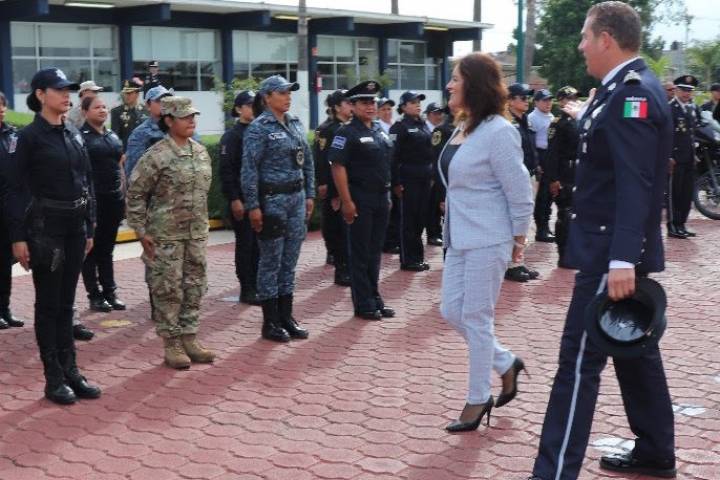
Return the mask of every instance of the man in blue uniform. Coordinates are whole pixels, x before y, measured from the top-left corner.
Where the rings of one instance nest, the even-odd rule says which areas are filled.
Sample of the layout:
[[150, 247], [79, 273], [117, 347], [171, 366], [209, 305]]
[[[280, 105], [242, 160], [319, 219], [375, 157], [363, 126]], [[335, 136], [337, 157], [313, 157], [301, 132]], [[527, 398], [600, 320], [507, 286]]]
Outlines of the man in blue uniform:
[[174, 94], [161, 85], [150, 89], [145, 94], [145, 99], [149, 114], [147, 119], [133, 130], [128, 139], [126, 150], [125, 171], [128, 180], [137, 162], [147, 149], [159, 140], [163, 139], [165, 135], [160, 129], [158, 125], [161, 115], [161, 98]]
[[[634, 294], [636, 277], [664, 270], [664, 257], [661, 230], [661, 211], [671, 146], [672, 123], [663, 87], [639, 56], [642, 34], [639, 14], [627, 4], [612, 1], [596, 4], [588, 11], [579, 47], [585, 58], [589, 75], [602, 80], [602, 85], [579, 117], [580, 134], [574, 203], [566, 261], [579, 269], [561, 342], [559, 364], [549, 401], [532, 480], [574, 480], [578, 477], [589, 438], [601, 374], [608, 357], [587, 340], [583, 322], [586, 307], [597, 294], [607, 289], [609, 298], [615, 302]], [[675, 474], [673, 409], [658, 347], [653, 346], [642, 357], [613, 359], [630, 428], [636, 438], [633, 451], [620, 455], [601, 457], [600, 468], [618, 472], [672, 478]]]
[[695, 175], [694, 131], [700, 122], [700, 115], [698, 107], [692, 101], [693, 93], [699, 82], [697, 78], [691, 75], [684, 75], [673, 80], [676, 87], [674, 98], [669, 102], [674, 125], [673, 146], [670, 162], [670, 175], [668, 189], [668, 205], [667, 224], [668, 236], [672, 238], [684, 239], [697, 236], [694, 232], [687, 230], [685, 226], [691, 208], [694, 189]]
[[235, 235], [235, 265], [236, 275], [240, 284], [240, 292], [239, 301], [247, 304], [256, 305], [260, 304], [257, 294], [256, 282], [258, 258], [258, 248], [256, 235], [252, 228], [245, 212], [244, 202], [240, 180], [243, 151], [243, 139], [245, 131], [254, 118], [252, 106], [256, 94], [252, 91], [246, 90], [239, 93], [235, 98], [231, 116], [237, 118], [237, 122], [227, 131], [223, 135], [220, 142], [219, 174], [223, 193], [229, 203], [233, 227]]
[[365, 81], [346, 92], [347, 97], [354, 105], [354, 119], [338, 129], [328, 155], [328, 159], [332, 166], [333, 178], [341, 200], [342, 215], [347, 225], [347, 235], [352, 295], [355, 315], [365, 319], [374, 320], [395, 316], [395, 311], [385, 305], [378, 288], [381, 257], [389, 211], [390, 172], [393, 146], [390, 138], [374, 120], [377, 111], [376, 100], [380, 87], [376, 81]]

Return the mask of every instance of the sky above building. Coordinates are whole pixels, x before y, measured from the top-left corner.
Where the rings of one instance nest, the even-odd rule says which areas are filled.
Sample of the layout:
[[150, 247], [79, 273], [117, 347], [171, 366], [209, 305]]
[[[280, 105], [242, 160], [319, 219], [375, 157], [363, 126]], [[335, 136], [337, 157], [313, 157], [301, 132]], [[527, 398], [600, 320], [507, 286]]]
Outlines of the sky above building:
[[[494, 29], [484, 32], [483, 51], [503, 51], [512, 40], [512, 32], [517, 22], [517, 9], [515, 0], [482, 0], [482, 22], [494, 24]], [[399, 0], [400, 14], [459, 20], [472, 20], [473, 0]], [[720, 31], [720, 9], [710, 6], [719, 4], [720, 0], [685, 0], [689, 12], [694, 18], [687, 33], [689, 41], [717, 39]], [[381, 12], [390, 12], [391, 0], [307, 0], [308, 7], [316, 7]], [[686, 30], [684, 25], [658, 25], [654, 33], [665, 40], [668, 47], [672, 41], [685, 41]], [[289, 5], [298, 5], [298, 0], [272, 0], [263, 3]], [[460, 54], [470, 48], [466, 45], [457, 45]], [[238, 0], [238, 1], [262, 3], [260, 0]]]

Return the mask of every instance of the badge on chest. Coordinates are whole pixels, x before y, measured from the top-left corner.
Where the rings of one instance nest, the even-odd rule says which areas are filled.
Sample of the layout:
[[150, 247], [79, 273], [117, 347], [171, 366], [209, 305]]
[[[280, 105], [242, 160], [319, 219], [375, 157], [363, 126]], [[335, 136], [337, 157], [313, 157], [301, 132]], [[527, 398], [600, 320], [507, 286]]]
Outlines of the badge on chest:
[[272, 132], [274, 133], [269, 133], [268, 136], [269, 139], [274, 141], [287, 138], [287, 134], [284, 132]]
[[374, 143], [374, 139], [375, 138], [367, 136], [369, 137], [361, 137], [360, 136], [359, 141], [364, 144], [369, 143]]

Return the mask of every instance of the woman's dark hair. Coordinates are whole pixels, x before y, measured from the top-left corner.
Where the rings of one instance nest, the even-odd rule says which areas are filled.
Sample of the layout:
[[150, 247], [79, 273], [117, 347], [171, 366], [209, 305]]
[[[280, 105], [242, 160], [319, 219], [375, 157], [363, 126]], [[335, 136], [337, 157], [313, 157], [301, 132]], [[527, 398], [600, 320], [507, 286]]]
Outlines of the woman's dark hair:
[[7, 107], [8, 106], [7, 99], [5, 95], [1, 90], [0, 93], [0, 104]]
[[467, 55], [458, 61], [456, 65], [463, 80], [463, 88], [464, 110], [459, 117], [465, 121], [465, 131], [468, 135], [477, 128], [479, 124], [492, 115], [504, 115], [508, 92], [503, 82], [499, 65], [492, 57], [483, 53], [476, 52]]
[[29, 109], [34, 112], [39, 113], [42, 109], [42, 105], [35, 93], [35, 91], [31, 91], [28, 95], [26, 99], [26, 103]]
[[255, 96], [252, 106], [253, 113], [256, 118], [262, 114], [266, 108], [266, 104], [263, 97], [264, 95], [258, 92]]
[[99, 96], [94, 96], [90, 97], [84, 97], [81, 102], [81, 107], [82, 111], [88, 111], [90, 108], [95, 99], [100, 98]]
[[167, 115], [162, 115], [159, 120], [158, 125], [159, 129], [164, 133], [168, 133], [168, 132], [170, 128], [164, 120], [168, 117], [172, 117], [173, 116], [165, 114]]

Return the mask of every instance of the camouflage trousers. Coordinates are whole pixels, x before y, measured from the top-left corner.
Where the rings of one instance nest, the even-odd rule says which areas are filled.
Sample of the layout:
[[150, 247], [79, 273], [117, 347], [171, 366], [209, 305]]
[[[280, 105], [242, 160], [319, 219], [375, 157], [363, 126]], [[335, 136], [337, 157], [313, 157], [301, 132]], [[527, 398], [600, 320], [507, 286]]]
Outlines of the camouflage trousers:
[[304, 192], [273, 195], [263, 199], [262, 206], [263, 215], [273, 215], [281, 218], [286, 225], [286, 232], [284, 236], [269, 240], [258, 239], [259, 255], [257, 279], [257, 290], [260, 300], [264, 300], [292, 294], [294, 290], [295, 270], [299, 256], [302, 243], [306, 235], [305, 217], [306, 213], [305, 196]]
[[143, 260], [146, 266], [146, 281], [149, 287], [152, 317], [158, 335], [162, 337], [175, 337], [185, 334], [193, 334], [198, 332], [201, 300], [207, 289], [206, 260], [207, 238], [198, 240], [156, 241], [155, 256], [151, 262], [143, 253]]

